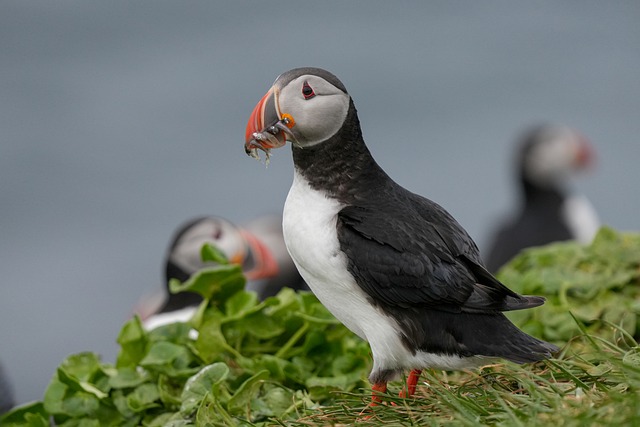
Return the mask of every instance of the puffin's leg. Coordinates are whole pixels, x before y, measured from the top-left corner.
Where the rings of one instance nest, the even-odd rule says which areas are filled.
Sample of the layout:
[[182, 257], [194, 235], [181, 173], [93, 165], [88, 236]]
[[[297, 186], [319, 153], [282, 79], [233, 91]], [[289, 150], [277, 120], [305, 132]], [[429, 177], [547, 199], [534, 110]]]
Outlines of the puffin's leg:
[[416, 386], [422, 371], [420, 368], [411, 370], [406, 383], [406, 389], [404, 388], [399, 392], [399, 397], [404, 398], [413, 396], [416, 390]]
[[365, 415], [368, 409], [374, 406], [378, 406], [382, 401], [382, 396], [379, 395], [387, 392], [387, 381], [384, 382], [377, 382], [372, 385], [372, 399], [370, 403], [361, 411], [359, 415], [364, 417], [359, 419], [361, 421], [365, 421], [370, 419], [372, 415]]
[[379, 382], [372, 385], [372, 400], [369, 406], [376, 406], [380, 403], [382, 402], [382, 397], [379, 395], [387, 392], [387, 383], [386, 381], [384, 382]]
[[382, 396], [379, 395], [387, 392], [387, 382], [386, 381], [382, 382], [377, 382], [372, 385], [372, 399], [370, 403], [361, 411], [359, 415], [364, 417], [357, 420], [361, 421], [365, 421], [370, 419], [372, 415], [363, 416], [367, 411], [370, 407], [377, 406], [382, 402]]

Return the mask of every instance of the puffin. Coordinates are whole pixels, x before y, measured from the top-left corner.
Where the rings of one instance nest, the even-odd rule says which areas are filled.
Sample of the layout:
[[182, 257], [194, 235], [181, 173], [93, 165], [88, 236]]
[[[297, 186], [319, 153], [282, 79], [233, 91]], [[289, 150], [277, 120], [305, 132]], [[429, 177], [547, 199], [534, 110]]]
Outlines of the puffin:
[[239, 225], [219, 216], [204, 216], [193, 218], [180, 225], [174, 233], [168, 248], [165, 260], [165, 278], [166, 290], [144, 298], [135, 311], [140, 315], [146, 328], [153, 329], [159, 326], [179, 321], [187, 321], [192, 317], [202, 300], [199, 294], [188, 292], [174, 294], [169, 291], [169, 283], [172, 278], [183, 282], [199, 270], [213, 264], [202, 262], [200, 251], [203, 245], [208, 242], [220, 249], [232, 263], [241, 265], [247, 281], [246, 289], [256, 292], [261, 300], [275, 295], [285, 286], [299, 291], [308, 289], [297, 271], [286, 249], [282, 235], [282, 218], [278, 215], [266, 215], [254, 219], [243, 225]]
[[520, 206], [514, 214], [497, 227], [490, 240], [486, 261], [487, 268], [492, 272], [496, 272], [523, 249], [561, 241], [573, 240], [583, 244], [590, 243], [600, 227], [600, 221], [594, 207], [585, 196], [576, 192], [572, 187], [574, 178], [591, 168], [594, 162], [594, 151], [590, 142], [582, 133], [568, 126], [545, 123], [534, 126], [526, 130], [518, 141], [515, 161], [518, 186], [520, 193]]
[[263, 151], [268, 161], [271, 150], [291, 143], [294, 167], [293, 182], [285, 202], [283, 214], [283, 235], [289, 253], [304, 280], [323, 305], [349, 329], [370, 345], [373, 363], [369, 378], [372, 388], [372, 405], [379, 405], [388, 383], [408, 371], [407, 383], [399, 394], [403, 397], [413, 396], [422, 369], [453, 370], [471, 369], [503, 358], [519, 364], [550, 358], [559, 348], [522, 332], [502, 312], [537, 307], [544, 303], [543, 297], [519, 295], [497, 280], [484, 266], [477, 245], [459, 223], [441, 205], [401, 187], [377, 164], [365, 143], [354, 102], [344, 85], [334, 74], [320, 68], [306, 67], [283, 72], [255, 106], [247, 123], [244, 147], [247, 154], [258, 159]]
[[0, 363], [0, 416], [13, 408], [15, 404], [15, 400], [13, 394], [13, 389], [10, 382], [2, 363]]

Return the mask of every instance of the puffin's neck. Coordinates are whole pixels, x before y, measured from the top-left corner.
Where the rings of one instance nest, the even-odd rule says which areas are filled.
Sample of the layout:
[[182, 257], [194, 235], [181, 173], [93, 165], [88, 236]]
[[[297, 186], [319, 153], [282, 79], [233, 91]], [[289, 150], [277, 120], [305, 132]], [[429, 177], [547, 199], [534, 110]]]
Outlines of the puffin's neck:
[[372, 182], [384, 182], [389, 179], [385, 172], [376, 163], [364, 142], [356, 110], [352, 100], [347, 115], [343, 125], [334, 136], [325, 141], [311, 147], [303, 148], [293, 146], [293, 158], [296, 169], [314, 189], [326, 192], [331, 196], [345, 203], [353, 202], [355, 193], [361, 195], [369, 190]]
[[534, 206], [543, 204], [548, 206], [552, 205], [560, 207], [565, 199], [566, 197], [565, 191], [557, 186], [543, 187], [533, 183], [525, 177], [521, 177], [521, 181], [523, 190], [525, 206]]

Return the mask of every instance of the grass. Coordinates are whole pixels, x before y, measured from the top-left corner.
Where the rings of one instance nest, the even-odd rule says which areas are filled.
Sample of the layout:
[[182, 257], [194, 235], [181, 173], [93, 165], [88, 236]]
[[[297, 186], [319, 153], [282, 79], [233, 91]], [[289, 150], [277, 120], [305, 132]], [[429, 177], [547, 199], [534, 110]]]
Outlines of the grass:
[[489, 365], [473, 372], [423, 372], [415, 398], [405, 399], [396, 397], [402, 386], [401, 382], [392, 383], [384, 405], [369, 408], [370, 392], [362, 389], [360, 393], [341, 393], [336, 404], [320, 408], [294, 422], [277, 422], [281, 425], [293, 427], [350, 425], [356, 422], [360, 425], [419, 426], [476, 426], [480, 425], [503, 426], [586, 426], [640, 425], [640, 349], [634, 339], [619, 328], [611, 326], [616, 338], [609, 340], [585, 334], [573, 339], [555, 359], [523, 366], [507, 363]]

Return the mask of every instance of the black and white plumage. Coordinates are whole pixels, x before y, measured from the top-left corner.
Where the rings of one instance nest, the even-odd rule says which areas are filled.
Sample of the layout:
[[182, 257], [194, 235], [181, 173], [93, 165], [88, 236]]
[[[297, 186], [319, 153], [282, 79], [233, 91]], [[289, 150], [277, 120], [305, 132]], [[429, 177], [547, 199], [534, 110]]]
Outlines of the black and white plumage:
[[489, 270], [494, 272], [525, 248], [542, 245], [558, 241], [573, 240], [586, 244], [592, 240], [599, 227], [600, 223], [594, 208], [585, 197], [572, 191], [571, 182], [576, 175], [589, 167], [593, 161], [593, 151], [587, 139], [579, 132], [566, 126], [550, 125], [538, 125], [526, 131], [519, 142], [515, 164], [521, 199], [520, 206], [515, 214], [500, 225], [492, 237], [487, 253], [486, 264]]
[[6, 373], [2, 364], [0, 362], [0, 416], [14, 407], [15, 403], [13, 394], [13, 390], [8, 377]]
[[188, 292], [172, 293], [167, 290], [171, 278], [186, 282], [193, 273], [213, 264], [203, 262], [201, 258], [201, 247], [208, 242], [221, 250], [231, 262], [241, 265], [247, 280], [246, 289], [256, 292], [261, 300], [274, 295], [285, 286], [297, 290], [308, 289], [296, 269], [286, 249], [282, 234], [282, 217], [269, 215], [257, 218], [240, 226], [219, 216], [203, 216], [187, 221], [176, 230], [168, 248], [165, 263], [165, 277], [166, 289], [154, 297], [145, 297], [136, 310], [141, 316], [147, 329], [152, 329], [158, 326], [179, 321], [186, 321], [191, 318], [202, 299], [199, 294]]
[[300, 68], [283, 73], [254, 109], [247, 126], [244, 150], [253, 157], [291, 141], [295, 168], [293, 183], [284, 206], [283, 229], [286, 245], [303, 278], [324, 305], [347, 327], [370, 344], [374, 362], [370, 378], [374, 390], [385, 391], [387, 382], [406, 370], [412, 370], [408, 393], [412, 395], [419, 370], [424, 368], [461, 369], [479, 366], [499, 357], [520, 363], [537, 361], [548, 356], [558, 348], [521, 332], [501, 312], [543, 305], [542, 297], [521, 296], [505, 287], [484, 268], [477, 246], [455, 219], [436, 203], [408, 191], [393, 181], [375, 162], [363, 140], [355, 106], [344, 85], [331, 73], [317, 68]]

